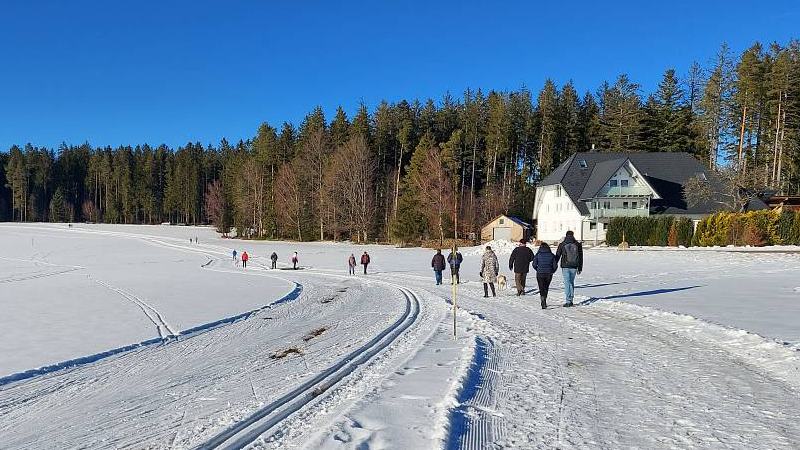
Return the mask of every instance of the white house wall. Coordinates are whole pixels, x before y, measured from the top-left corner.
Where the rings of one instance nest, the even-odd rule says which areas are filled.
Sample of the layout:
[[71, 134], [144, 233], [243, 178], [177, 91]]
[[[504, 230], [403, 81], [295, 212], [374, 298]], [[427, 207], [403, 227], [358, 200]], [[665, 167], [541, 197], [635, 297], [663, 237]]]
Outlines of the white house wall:
[[577, 238], [581, 238], [583, 218], [577, 208], [560, 185], [537, 187], [537, 207], [534, 215], [537, 220], [537, 239], [549, 242], [561, 239], [569, 229], [574, 231]]

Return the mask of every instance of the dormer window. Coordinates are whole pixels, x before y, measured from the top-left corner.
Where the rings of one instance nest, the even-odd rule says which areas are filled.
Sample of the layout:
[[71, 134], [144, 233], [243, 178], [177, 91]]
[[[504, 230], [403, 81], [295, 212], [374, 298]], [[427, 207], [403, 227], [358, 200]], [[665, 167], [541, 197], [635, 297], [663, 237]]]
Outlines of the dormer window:
[[588, 167], [587, 162], [583, 159], [579, 161], [579, 166], [584, 169]]

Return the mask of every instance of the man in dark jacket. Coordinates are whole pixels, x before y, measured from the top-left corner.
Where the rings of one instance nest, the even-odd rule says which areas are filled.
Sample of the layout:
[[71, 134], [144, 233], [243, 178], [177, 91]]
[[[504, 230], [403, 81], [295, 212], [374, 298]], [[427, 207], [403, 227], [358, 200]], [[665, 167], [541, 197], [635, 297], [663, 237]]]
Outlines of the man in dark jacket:
[[460, 284], [459, 271], [460, 266], [463, 261], [463, 257], [456, 247], [455, 247], [448, 256], [446, 261], [449, 263], [451, 274], [451, 282], [456, 284]]
[[436, 284], [441, 286], [442, 282], [442, 273], [445, 268], [445, 258], [442, 254], [440, 249], [438, 249], [432, 260], [432, 267], [435, 273]]
[[515, 274], [515, 283], [517, 291], [517, 295], [520, 296], [524, 294], [527, 275], [534, 255], [532, 250], [526, 245], [526, 241], [524, 239], [520, 241], [518, 246], [512, 252], [509, 261], [509, 270], [513, 270]]
[[360, 261], [363, 266], [365, 276], [367, 273], [367, 269], [368, 265], [371, 261], [370, 257], [366, 251], [365, 251], [361, 257], [361, 261]]
[[583, 257], [582, 246], [574, 237], [573, 231], [567, 231], [565, 238], [559, 245], [556, 254], [556, 261], [560, 260], [564, 280], [565, 300], [564, 307], [569, 307], [573, 306], [574, 294], [574, 288], [576, 275], [581, 274], [583, 267]]

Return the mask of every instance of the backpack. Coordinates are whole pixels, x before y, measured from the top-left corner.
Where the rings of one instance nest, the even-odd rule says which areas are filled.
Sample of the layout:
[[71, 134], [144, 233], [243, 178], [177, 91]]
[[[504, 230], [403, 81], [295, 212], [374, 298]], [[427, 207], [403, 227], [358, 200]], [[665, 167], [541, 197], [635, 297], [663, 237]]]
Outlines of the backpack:
[[579, 252], [577, 243], [573, 242], [568, 242], [563, 246], [562, 267], [565, 265], [570, 266], [577, 266], [579, 261]]

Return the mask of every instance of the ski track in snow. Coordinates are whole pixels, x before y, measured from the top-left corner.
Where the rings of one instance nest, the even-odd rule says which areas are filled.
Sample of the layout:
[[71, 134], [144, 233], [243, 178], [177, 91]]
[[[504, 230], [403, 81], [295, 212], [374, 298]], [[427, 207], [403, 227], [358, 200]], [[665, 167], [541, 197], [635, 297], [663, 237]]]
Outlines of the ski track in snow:
[[[307, 403], [313, 400], [343, 378], [352, 373], [387, 347], [404, 331], [414, 323], [419, 312], [419, 301], [414, 293], [405, 289], [400, 289], [406, 300], [406, 313], [392, 324], [381, 331], [371, 340], [358, 349], [336, 361], [332, 366], [264, 408], [260, 409], [247, 418], [235, 419], [235, 424], [202, 444], [199, 448], [215, 448], [224, 443], [230, 438], [236, 439], [228, 448], [239, 448], [256, 439], [264, 432]], [[128, 301], [139, 307], [148, 318], [157, 328], [159, 334], [163, 339], [177, 334], [162, 317], [161, 313], [135, 294], [99, 280], [93, 280], [97, 283], [118, 294]], [[31, 384], [43, 383], [60, 378], [69, 378], [74, 374], [83, 371], [92, 372], [95, 367], [84, 367], [34, 380]], [[40, 394], [18, 403], [0, 404], [0, 418], [6, 413], [11, 416], [18, 412], [17, 406], [42, 399]], [[105, 362], [109, 365], [113, 365], [118, 361], [124, 361], [135, 354], [122, 354], [117, 359]], [[157, 240], [145, 239], [157, 245], [166, 245], [179, 249], [184, 249], [181, 245], [164, 243]], [[258, 400], [252, 379], [247, 379], [254, 398]], [[204, 251], [200, 251], [211, 259], [202, 268], [208, 268], [215, 261]], [[47, 390], [47, 394], [62, 394], [62, 389]], [[175, 433], [171, 439], [171, 446], [175, 444], [179, 437], [179, 433]], [[268, 415], [280, 408], [284, 409], [275, 418]], [[235, 272], [251, 275], [263, 275], [256, 272]], [[12, 386], [9, 390], [26, 387], [19, 384]], [[179, 421], [183, 424], [186, 414], [185, 409]], [[217, 399], [212, 397], [206, 398], [197, 398], [197, 401]], [[221, 269], [209, 269], [224, 272]], [[119, 441], [115, 441], [114, 445], [119, 445]], [[195, 251], [192, 247], [188, 251]], [[147, 441], [138, 441], [140, 444]], [[161, 348], [167, 349], [169, 345]]]
[[164, 319], [161, 313], [144, 300], [132, 293], [117, 287], [112, 286], [107, 283], [93, 278], [94, 282], [118, 294], [126, 300], [132, 303], [138, 307], [152, 323], [156, 326], [159, 337], [166, 338], [177, 335], [177, 333]]

